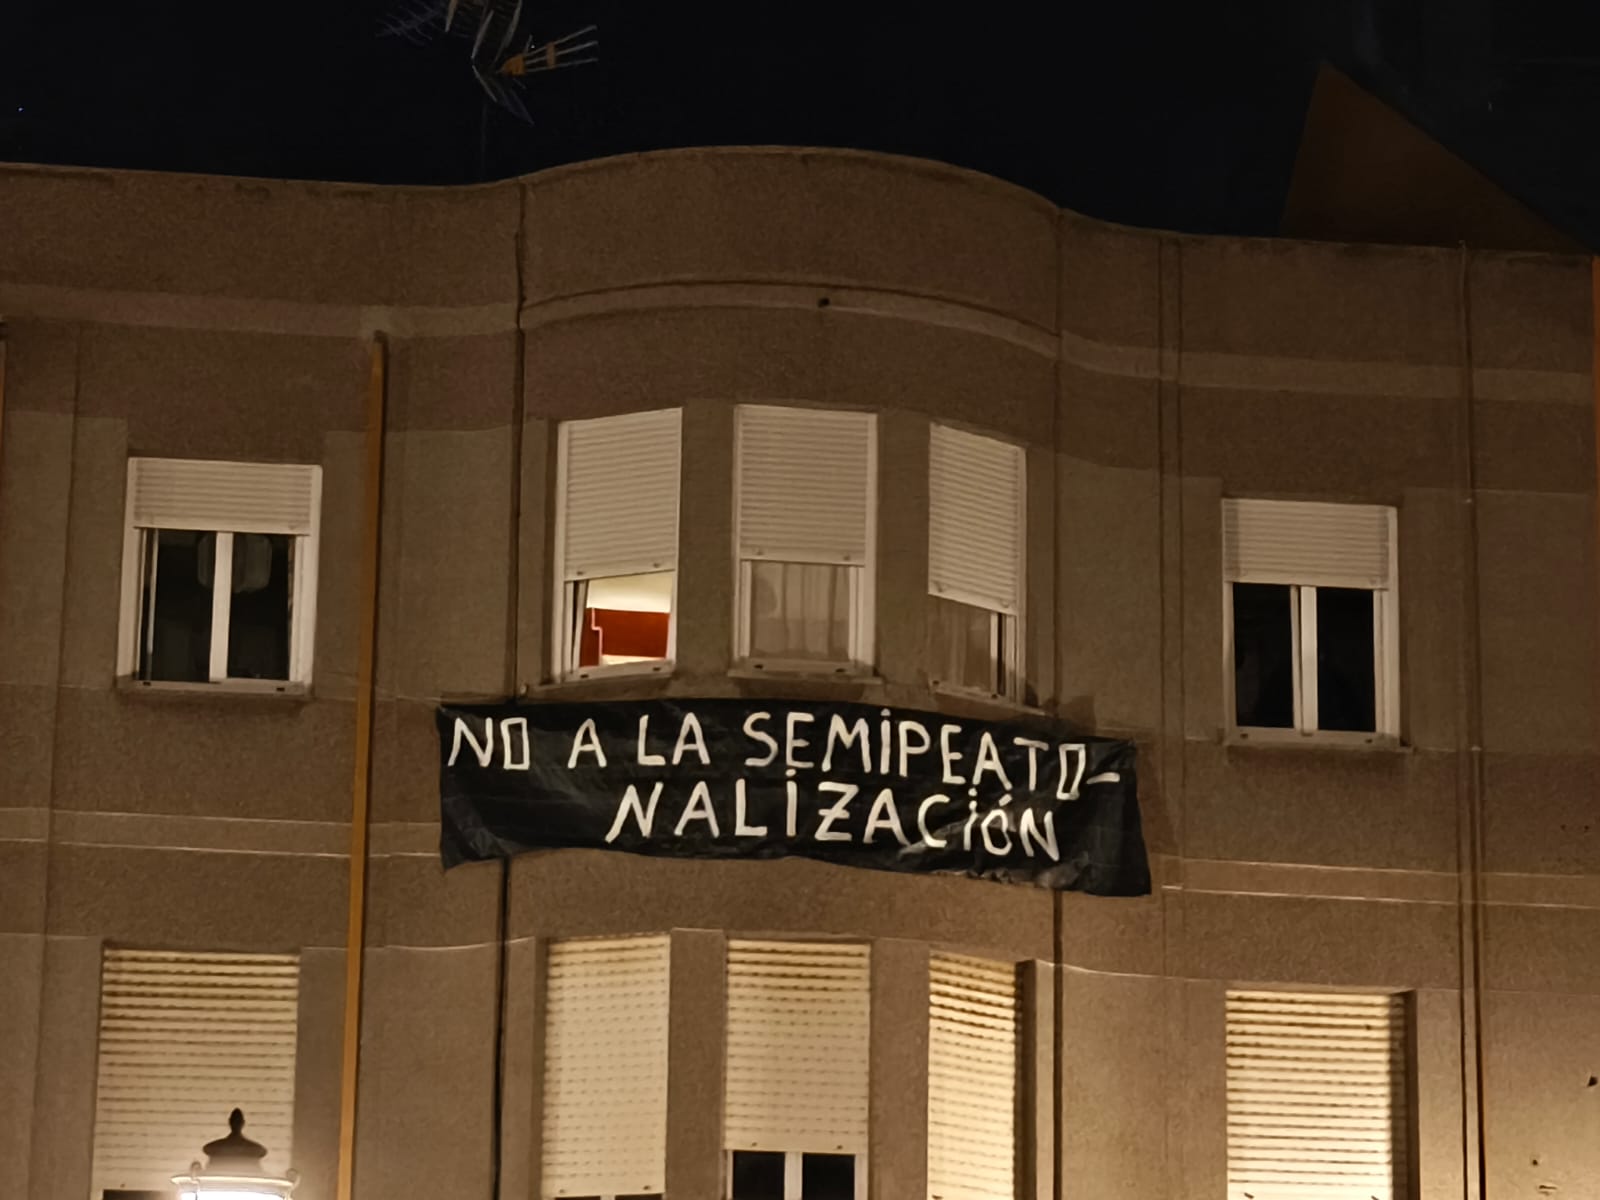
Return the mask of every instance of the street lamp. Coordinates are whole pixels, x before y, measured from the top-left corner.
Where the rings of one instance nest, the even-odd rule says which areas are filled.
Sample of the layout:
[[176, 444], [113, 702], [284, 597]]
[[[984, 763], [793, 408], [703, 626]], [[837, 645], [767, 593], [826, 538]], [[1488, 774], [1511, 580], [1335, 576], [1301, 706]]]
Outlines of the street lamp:
[[244, 1115], [236, 1107], [229, 1116], [230, 1135], [206, 1144], [202, 1149], [208, 1160], [203, 1170], [199, 1161], [192, 1163], [188, 1173], [172, 1177], [180, 1200], [288, 1200], [298, 1181], [298, 1175], [292, 1169], [280, 1177], [260, 1174], [259, 1163], [267, 1152], [265, 1147], [243, 1135]]

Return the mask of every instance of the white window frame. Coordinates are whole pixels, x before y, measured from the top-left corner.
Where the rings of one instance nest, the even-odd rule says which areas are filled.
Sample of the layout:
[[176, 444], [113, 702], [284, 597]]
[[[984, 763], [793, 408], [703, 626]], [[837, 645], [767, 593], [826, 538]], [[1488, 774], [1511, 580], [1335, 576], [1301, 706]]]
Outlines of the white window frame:
[[[1023, 691], [1019, 660], [1022, 631], [1022, 617], [975, 605], [965, 605], [987, 614], [989, 629], [989, 656], [994, 675], [990, 687], [979, 687], [939, 678], [931, 679], [933, 689], [943, 692], [1020, 703]], [[960, 604], [967, 604], [930, 591], [930, 598]]]
[[[1289, 744], [1312, 743], [1331, 745], [1397, 745], [1400, 738], [1400, 669], [1396, 510], [1387, 507], [1389, 559], [1386, 588], [1339, 584], [1330, 586], [1371, 592], [1373, 608], [1374, 731], [1319, 729], [1318, 724], [1317, 629], [1316, 584], [1230, 578], [1224, 570], [1222, 606], [1224, 699], [1228, 737], [1241, 742]], [[1294, 720], [1293, 728], [1238, 725], [1233, 590], [1236, 583], [1261, 583], [1288, 588], [1290, 597]]]
[[[837, 674], [862, 674], [871, 672], [872, 637], [871, 624], [874, 600], [870, 566], [825, 563], [807, 563], [794, 560], [755, 560], [742, 558], [738, 561], [736, 631], [736, 657], [741, 666], [787, 673]], [[840, 661], [752, 656], [750, 649], [752, 633], [749, 599], [753, 588], [753, 566], [758, 561], [784, 565], [818, 565], [847, 570], [850, 634], [848, 640], [850, 662]], [[869, 537], [869, 556], [875, 552]]]
[[[677, 650], [679, 570], [681, 555], [682, 428], [681, 408], [678, 412], [678, 486], [675, 493], [674, 523], [679, 526], [680, 543], [676, 546], [672, 565], [673, 583], [666, 654], [665, 658], [636, 662], [578, 666], [573, 632], [576, 615], [572, 601], [574, 583], [593, 581], [567, 579], [565, 564], [567, 517], [567, 491], [570, 437], [575, 421], [562, 421], [557, 426], [557, 442], [551, 564], [555, 591], [551, 612], [551, 666], [553, 679], [559, 683], [617, 676], [671, 674], [675, 667]], [[633, 572], [638, 575], [659, 572]]]
[[[739, 406], [735, 408], [733, 475], [733, 531], [732, 546], [735, 573], [734, 658], [737, 667], [783, 674], [870, 676], [874, 672], [878, 497], [878, 414], [868, 412], [865, 524], [865, 561], [858, 565], [792, 559], [746, 559], [741, 555], [740, 514], [743, 502], [738, 488], [741, 477], [742, 439], [738, 432]], [[835, 661], [753, 656], [750, 649], [752, 635], [750, 609], [753, 579], [752, 564], [758, 561], [841, 567], [849, 571], [850, 608], [849, 661]], [[799, 405], [778, 406], [804, 409]]]
[[[196, 522], [149, 524], [136, 521], [136, 459], [129, 459], [125, 490], [124, 539], [117, 667], [118, 679], [141, 688], [303, 694], [312, 684], [318, 585], [322, 468], [309, 463], [310, 533], [258, 527], [245, 532], [292, 537], [292, 586], [289, 621], [289, 679], [279, 680], [228, 677], [227, 671], [234, 536], [238, 532]], [[137, 678], [146, 571], [155, 536], [161, 529], [212, 533], [215, 537], [212, 594], [212, 622], [208, 679], [204, 681], [141, 680]], [[227, 462], [207, 461], [208, 466], [229, 466]]]
[[948, 595], [935, 589], [930, 575], [928, 591], [931, 597], [976, 608], [990, 615], [990, 657], [996, 677], [990, 681], [997, 686], [981, 688], [940, 679], [930, 681], [936, 690], [1020, 703], [1024, 694], [1022, 652], [1025, 642], [1027, 600], [1027, 542], [1028, 520], [1027, 480], [1028, 476], [1026, 448], [988, 433], [979, 433], [941, 422], [931, 422], [929, 432], [930, 461], [927, 472], [930, 494], [935, 483], [931, 458], [933, 441], [940, 427], [956, 434], [984, 439], [1007, 447], [1017, 454], [1018, 502], [1016, 516], [1017, 544], [1016, 576], [1014, 582], [1017, 611], [1013, 614], [970, 601], [959, 595]]
[[[784, 1186], [782, 1200], [805, 1200], [802, 1192], [803, 1172], [803, 1157], [807, 1154], [819, 1154], [831, 1157], [839, 1156], [840, 1152], [787, 1150], [780, 1152], [784, 1154]], [[855, 1175], [854, 1190], [855, 1200], [867, 1200], [868, 1175], [866, 1153], [853, 1154]], [[733, 1162], [735, 1153], [781, 1153], [773, 1151], [728, 1150], [724, 1153], [724, 1183], [723, 1194], [726, 1200], [733, 1200]]]

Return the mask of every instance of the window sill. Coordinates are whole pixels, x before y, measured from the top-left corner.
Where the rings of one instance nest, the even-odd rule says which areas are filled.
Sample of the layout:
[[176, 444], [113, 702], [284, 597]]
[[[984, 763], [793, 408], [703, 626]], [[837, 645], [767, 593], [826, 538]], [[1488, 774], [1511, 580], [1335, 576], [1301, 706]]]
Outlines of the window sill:
[[1233, 748], [1256, 748], [1295, 751], [1300, 750], [1324, 750], [1353, 751], [1386, 754], [1408, 754], [1412, 749], [1394, 735], [1345, 731], [1319, 731], [1308, 733], [1276, 728], [1230, 728], [1224, 732], [1222, 740], [1225, 746]]
[[309, 684], [295, 682], [255, 680], [231, 680], [215, 683], [180, 681], [146, 681], [120, 676], [116, 682], [116, 690], [127, 695], [145, 695], [175, 698], [220, 697], [299, 702], [309, 701], [312, 697]]
[[647, 662], [611, 664], [579, 668], [562, 675], [547, 686], [560, 686], [580, 684], [585, 682], [634, 677], [669, 677], [674, 673], [675, 663], [671, 660], [652, 660]]
[[974, 704], [983, 705], [1009, 714], [1037, 716], [1049, 715], [1043, 709], [1030, 705], [1019, 699], [994, 692], [947, 683], [939, 680], [930, 680], [930, 690], [937, 697]]
[[866, 684], [881, 683], [882, 679], [870, 667], [853, 663], [828, 663], [787, 660], [747, 660], [737, 663], [728, 670], [729, 678], [744, 679], [781, 678], [838, 681]]

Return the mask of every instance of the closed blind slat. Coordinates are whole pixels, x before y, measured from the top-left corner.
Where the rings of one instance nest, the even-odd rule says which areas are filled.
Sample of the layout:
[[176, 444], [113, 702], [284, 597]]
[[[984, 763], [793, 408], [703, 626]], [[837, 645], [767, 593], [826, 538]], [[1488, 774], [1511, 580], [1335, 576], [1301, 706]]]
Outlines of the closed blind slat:
[[1227, 580], [1238, 582], [1294, 584], [1386, 590], [1393, 585], [1395, 509], [1372, 505], [1227, 499], [1223, 501], [1224, 562]]
[[875, 450], [874, 417], [867, 413], [744, 405], [737, 409], [736, 526], [740, 558], [860, 566], [866, 562], [872, 501], [870, 464]]
[[170, 1177], [201, 1157], [201, 1146], [226, 1134], [228, 1113], [237, 1106], [246, 1114], [246, 1135], [268, 1147], [263, 1170], [280, 1173], [291, 1165], [298, 994], [298, 960], [286, 955], [199, 954], [108, 949], [103, 960], [92, 1178], [95, 1197], [108, 1188], [170, 1190]]
[[668, 409], [562, 423], [561, 428], [564, 480], [563, 570], [568, 581], [674, 570], [677, 554], [681, 444], [681, 409]]
[[930, 428], [929, 587], [933, 595], [1014, 616], [1020, 611], [1024, 494], [1024, 456], [1019, 446], [935, 424]]
[[320, 466], [150, 458], [134, 458], [129, 461], [130, 476], [131, 524], [137, 527], [284, 534], [308, 536], [314, 533], [320, 499]]
[[729, 1149], [864, 1154], [867, 1148], [868, 1092], [869, 953], [866, 945], [731, 940], [728, 944], [728, 988], [725, 1143]]
[[1227, 997], [1227, 1089], [1229, 1200], [1371, 1200], [1392, 1200], [1403, 1195], [1406, 1176], [1406, 1004], [1403, 996], [1231, 991]]
[[932, 1200], [1011, 1200], [1014, 1195], [1017, 1047], [1017, 1003], [1014, 966], [963, 956], [934, 953], [930, 960], [928, 1187]]
[[542, 1195], [548, 1197], [659, 1193], [664, 1191], [668, 1025], [669, 941], [663, 937], [563, 941], [552, 944], [547, 957]]

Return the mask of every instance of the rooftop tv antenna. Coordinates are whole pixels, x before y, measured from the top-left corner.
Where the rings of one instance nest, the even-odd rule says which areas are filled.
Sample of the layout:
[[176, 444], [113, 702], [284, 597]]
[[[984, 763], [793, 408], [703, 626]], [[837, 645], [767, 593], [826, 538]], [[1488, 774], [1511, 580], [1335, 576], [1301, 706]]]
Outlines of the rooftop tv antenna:
[[532, 76], [599, 62], [597, 26], [592, 24], [561, 36], [542, 40], [524, 27], [524, 0], [404, 0], [382, 23], [382, 32], [423, 46], [447, 35], [470, 41], [467, 64], [489, 100], [531, 125], [532, 118], [524, 98], [525, 84]]

